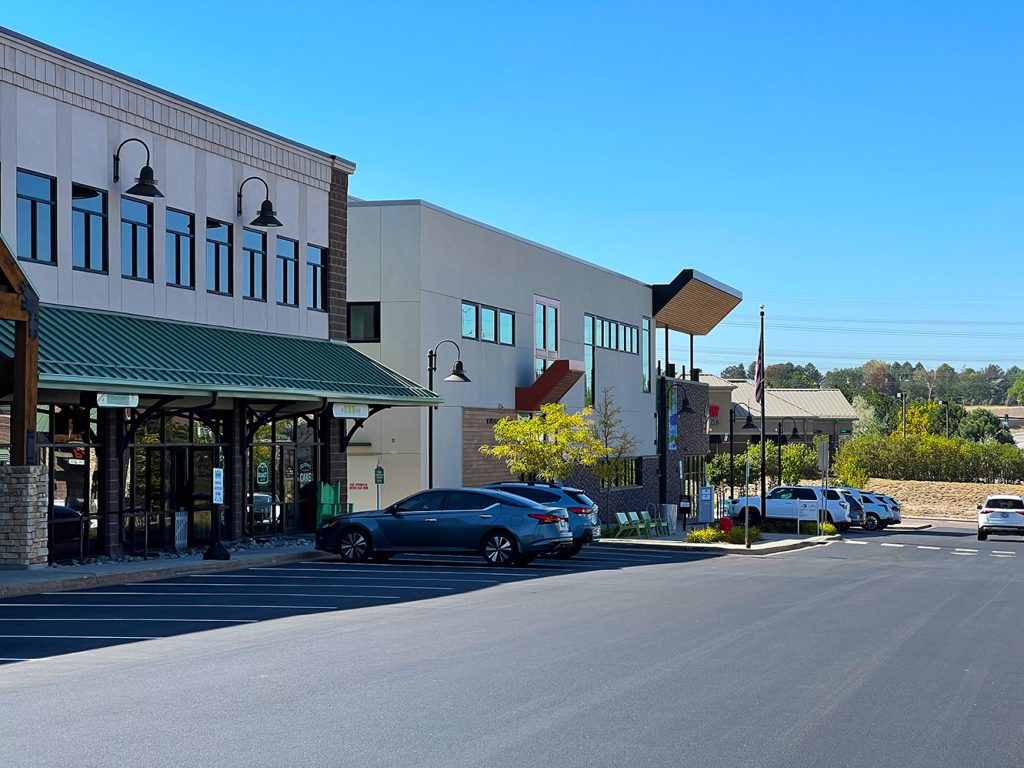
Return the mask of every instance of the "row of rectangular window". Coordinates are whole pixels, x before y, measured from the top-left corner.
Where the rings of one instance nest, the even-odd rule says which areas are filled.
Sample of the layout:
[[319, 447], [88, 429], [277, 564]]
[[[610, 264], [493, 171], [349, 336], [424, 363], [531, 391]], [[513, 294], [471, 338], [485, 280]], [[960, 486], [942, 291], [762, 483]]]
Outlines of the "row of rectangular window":
[[[56, 179], [18, 168], [17, 177], [17, 252], [20, 259], [52, 264], [57, 264], [56, 235]], [[76, 270], [107, 274], [107, 192], [84, 185], [72, 184], [72, 265]], [[152, 205], [123, 195], [121, 201], [121, 276], [153, 282], [153, 224]], [[175, 287], [194, 288], [195, 258], [195, 215], [168, 208], [166, 214], [167, 283]], [[229, 295], [233, 293], [232, 274], [232, 225], [209, 218], [207, 222], [207, 288], [210, 293]], [[243, 297], [266, 301], [266, 233], [243, 228]], [[298, 306], [298, 241], [277, 237], [277, 300], [280, 305]], [[307, 308], [325, 310], [323, 269], [326, 262], [326, 249], [306, 244]]]
[[639, 338], [639, 329], [635, 326], [620, 322], [613, 321], [590, 315], [585, 315], [584, 344], [592, 344], [597, 347], [635, 354], [640, 351]]
[[462, 337], [477, 340], [511, 346], [515, 345], [514, 320], [514, 315], [511, 311], [472, 302], [463, 301], [461, 310], [462, 320]]

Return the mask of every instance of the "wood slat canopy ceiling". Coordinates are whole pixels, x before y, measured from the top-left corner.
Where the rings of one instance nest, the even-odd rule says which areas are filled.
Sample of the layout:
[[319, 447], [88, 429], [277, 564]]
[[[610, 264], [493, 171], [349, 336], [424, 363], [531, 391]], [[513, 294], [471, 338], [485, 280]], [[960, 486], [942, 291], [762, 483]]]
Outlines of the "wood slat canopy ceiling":
[[691, 335], [706, 335], [742, 301], [742, 293], [736, 289], [715, 280], [695, 270], [688, 269], [683, 271], [670, 283], [653, 286], [653, 312], [655, 320], [659, 326]]

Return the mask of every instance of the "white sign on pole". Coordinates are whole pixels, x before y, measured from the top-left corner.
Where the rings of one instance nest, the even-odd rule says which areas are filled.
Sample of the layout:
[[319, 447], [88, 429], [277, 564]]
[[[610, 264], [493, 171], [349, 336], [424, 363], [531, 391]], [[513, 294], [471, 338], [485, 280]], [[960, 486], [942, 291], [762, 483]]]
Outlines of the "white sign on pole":
[[818, 443], [818, 469], [823, 474], [827, 473], [829, 466], [829, 446], [828, 441], [823, 440]]
[[224, 504], [224, 468], [213, 468], [212, 485], [213, 504]]
[[335, 418], [360, 419], [365, 419], [369, 417], [369, 404], [334, 403], [332, 407], [332, 413]]

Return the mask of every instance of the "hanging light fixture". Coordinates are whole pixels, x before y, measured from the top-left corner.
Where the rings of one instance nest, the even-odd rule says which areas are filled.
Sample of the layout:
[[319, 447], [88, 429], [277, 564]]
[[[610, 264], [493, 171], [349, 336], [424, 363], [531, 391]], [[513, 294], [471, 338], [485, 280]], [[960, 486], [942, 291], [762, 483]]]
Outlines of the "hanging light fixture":
[[142, 144], [146, 151], [146, 159], [145, 164], [141, 169], [134, 185], [125, 190], [125, 194], [154, 198], [160, 198], [164, 196], [156, 186], [157, 182], [154, 176], [154, 172], [150, 164], [150, 150], [147, 144], [141, 139], [133, 137], [123, 141], [119, 146], [113, 157], [113, 180], [116, 184], [120, 178], [120, 151], [127, 143], [136, 142]]
[[242, 190], [247, 182], [253, 180], [257, 180], [264, 184], [266, 191], [266, 197], [262, 203], [259, 212], [254, 220], [249, 225], [263, 227], [279, 227], [283, 224], [278, 220], [272, 203], [269, 199], [269, 187], [266, 181], [260, 177], [253, 176], [245, 179], [240, 185], [237, 197], [237, 215], [242, 216]]

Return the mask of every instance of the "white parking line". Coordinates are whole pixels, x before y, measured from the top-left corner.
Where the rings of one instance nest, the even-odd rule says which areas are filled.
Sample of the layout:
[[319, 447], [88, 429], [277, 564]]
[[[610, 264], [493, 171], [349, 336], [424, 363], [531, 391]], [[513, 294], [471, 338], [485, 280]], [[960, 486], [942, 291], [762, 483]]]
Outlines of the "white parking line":
[[89, 603], [82, 605], [77, 605], [66, 603], [0, 603], [0, 608], [25, 607], [57, 607], [66, 608], [70, 607], [91, 608], [156, 608], [175, 607], [206, 608], [271, 609], [332, 609], [336, 606], [282, 604], [280, 605], [248, 605], [224, 603], [167, 603], [162, 601], [154, 603], [130, 603], [122, 604], [100, 603]]
[[[251, 586], [264, 587], [277, 587], [281, 588], [302, 586], [292, 583], [271, 584], [265, 583], [252, 584], [242, 583], [202, 582], [189, 582], [179, 585], [183, 587], [199, 586], [232, 587], [247, 588]], [[347, 584], [346, 587], [353, 588], [406, 589], [445, 591], [453, 591], [455, 587], [429, 586], [412, 586], [381, 584], [365, 585]], [[151, 585], [146, 582], [128, 583], [127, 586], [136, 587], [145, 587]], [[152, 584], [152, 586], [165, 587], [173, 587], [175, 584]], [[172, 591], [166, 594], [177, 594]], [[189, 593], [176, 593], [180, 595]]]
[[866, 545], [870, 542], [860, 541], [850, 540], [846, 539], [848, 540], [844, 540], [846, 544], [862, 545]]
[[941, 548], [937, 546], [922, 545], [918, 545], [917, 548], [918, 549], [924, 550], [939, 551]]
[[[254, 567], [245, 570], [254, 571], [269, 571], [273, 573], [281, 573], [281, 578], [293, 578], [316, 579], [321, 577], [313, 576], [293, 576], [280, 572], [285, 571], [297, 571], [305, 573], [358, 573], [359, 568], [346, 569], [342, 568], [322, 569], [265, 567]], [[404, 577], [397, 574], [393, 569], [389, 571], [373, 571], [371, 576], [365, 573], [350, 578], [364, 579], [368, 578], [381, 580], [386, 579], [399, 579]], [[463, 571], [411, 570], [402, 569], [401, 574], [407, 574], [411, 573], [422, 574], [460, 575]], [[476, 578], [464, 579], [453, 579], [445, 578], [431, 579], [418, 578], [417, 581], [463, 581], [497, 583], [499, 579], [480, 579]], [[260, 573], [253, 576], [221, 574], [216, 574], [217, 577], [247, 578], [270, 578]], [[202, 577], [204, 574], [191, 574], [190, 577]], [[518, 573], [524, 572], [519, 568]], [[377, 575], [375, 574], [389, 574], [392, 575]]]
[[880, 546], [886, 547], [890, 547], [901, 548], [905, 546], [904, 544], [894, 543], [883, 542]]
[[[308, 576], [281, 574], [276, 576], [272, 574], [189, 574], [190, 578], [254, 579], [269, 579], [273, 578], [314, 580], [322, 582], [327, 581], [336, 581], [349, 582], [354, 579], [360, 580], [369, 579], [378, 581], [403, 580], [409, 580], [399, 576], [380, 576], [374, 575], [343, 577], [330, 577]], [[486, 583], [491, 584], [498, 583], [498, 579], [468, 579], [446, 578], [416, 578], [415, 581], [440, 581], [447, 582]]]
[[1016, 556], [1013, 554], [997, 553], [994, 552], [990, 555], [994, 557], [1005, 558], [1012, 558]]
[[1016, 556], [1016, 551], [1010, 551], [994, 550], [992, 554], [1012, 556]]
[[79, 621], [98, 622], [178, 622], [205, 623], [258, 623], [256, 619], [210, 619], [188, 618], [164, 618], [152, 617], [140, 618], [136, 617], [118, 618], [99, 618], [95, 617], [75, 618], [40, 617], [36, 618], [26, 617], [7, 617], [5, 621], [46, 622], [75, 622]]
[[955, 548], [954, 551], [961, 553], [977, 553], [979, 549], [973, 548]]
[[961, 556], [975, 556], [978, 554], [977, 551], [954, 551], [950, 554]]
[[[185, 596], [226, 596], [235, 597], [240, 596], [235, 592], [225, 592], [203, 591], [192, 592], [170, 591], [165, 592], [155, 591], [136, 592], [132, 591], [108, 591], [103, 588], [93, 590], [80, 590], [73, 592], [52, 592], [40, 593], [46, 595], [59, 595], [63, 597], [106, 595], [135, 596], [158, 596], [162, 595]], [[319, 593], [296, 593], [251, 591], [244, 594], [248, 596], [258, 595], [280, 597], [326, 597], [350, 599], [390, 599], [399, 600], [404, 599], [402, 595], [361, 594]], [[80, 607], [89, 607], [91, 603], [85, 603]], [[219, 586], [241, 586], [239, 585], [215, 585]], [[160, 602], [152, 605], [161, 605]], [[146, 586], [145, 583], [138, 586]], [[224, 605], [231, 607], [229, 603]], [[193, 584], [190, 586], [201, 586]]]
[[151, 636], [121, 636], [99, 635], [35, 635], [13, 634], [1, 634], [0, 639], [80, 639], [103, 640], [131, 640], [138, 641], [159, 639], [157, 637]]

